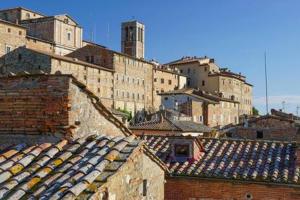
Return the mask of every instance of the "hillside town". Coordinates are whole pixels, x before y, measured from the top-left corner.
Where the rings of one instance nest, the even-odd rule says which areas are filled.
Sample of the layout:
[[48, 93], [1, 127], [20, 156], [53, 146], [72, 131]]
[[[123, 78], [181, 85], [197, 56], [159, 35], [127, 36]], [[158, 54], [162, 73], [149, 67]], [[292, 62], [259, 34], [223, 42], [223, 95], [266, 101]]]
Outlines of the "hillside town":
[[253, 85], [249, 83], [245, 74], [231, 71], [230, 67], [223, 67], [213, 58], [205, 56], [186, 56], [164, 63], [145, 57], [146, 47], [145, 40], [147, 33], [144, 24], [136, 20], [120, 22], [121, 37], [120, 52], [93, 41], [83, 39], [84, 28], [73, 17], [67, 14], [47, 15], [31, 9], [17, 7], [0, 10], [0, 199], [90, 199], [113, 200], [131, 199], [158, 200], [241, 199], [245, 200], [260, 199], [300, 199], [300, 117], [277, 109], [263, 115], [256, 114], [253, 102]]

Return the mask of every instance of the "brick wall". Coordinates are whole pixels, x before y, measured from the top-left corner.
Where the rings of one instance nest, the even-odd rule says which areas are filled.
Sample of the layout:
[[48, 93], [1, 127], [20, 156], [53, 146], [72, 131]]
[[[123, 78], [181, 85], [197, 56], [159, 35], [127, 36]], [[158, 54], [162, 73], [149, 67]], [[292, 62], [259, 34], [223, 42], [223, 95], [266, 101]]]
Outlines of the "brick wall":
[[75, 79], [67, 75], [32, 75], [30, 76], [22, 76], [3, 78], [0, 79], [0, 135], [15, 134], [41, 135], [54, 135], [58, 137], [62, 136], [74, 139], [84, 136], [98, 133], [115, 136], [127, 134], [131, 133], [100, 103], [95, 95], [85, 88], [87, 87], [80, 83]]
[[65, 77], [50, 77], [45, 76], [36, 78], [30, 77], [10, 78], [0, 79], [0, 127], [1, 133], [11, 133], [15, 134], [24, 132], [32, 134], [36, 134], [42, 132], [52, 132], [68, 125], [68, 95], [69, 79]]
[[236, 182], [217, 181], [196, 179], [174, 178], [167, 178], [167, 181], [165, 185], [165, 199], [168, 200], [209, 200], [219, 200], [223, 199], [246, 200], [254, 199], [265, 200], [295, 200], [300, 199], [300, 188], [292, 187], [288, 186], [272, 185], [248, 183]]

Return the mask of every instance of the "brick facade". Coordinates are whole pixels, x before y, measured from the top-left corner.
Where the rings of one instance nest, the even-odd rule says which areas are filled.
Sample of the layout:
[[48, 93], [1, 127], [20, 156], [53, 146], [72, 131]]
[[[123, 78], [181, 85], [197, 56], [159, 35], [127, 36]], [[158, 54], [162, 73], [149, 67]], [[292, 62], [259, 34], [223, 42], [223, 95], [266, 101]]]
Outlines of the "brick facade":
[[257, 184], [249, 182], [249, 183], [225, 181], [218, 181], [201, 179], [183, 178], [167, 178], [165, 189], [165, 199], [168, 200], [206, 200], [221, 200], [219, 199], [228, 200], [232, 199], [241, 200], [253, 200], [257, 199], [264, 200], [296, 200], [300, 199], [300, 188], [296, 187], [285, 186], [279, 185]]
[[0, 81], [0, 85], [1, 89], [0, 94], [0, 109], [1, 113], [0, 118], [0, 126], [1, 134], [25, 134], [31, 135], [49, 133], [53, 135], [60, 134], [68, 138], [77, 138], [85, 136], [88, 134], [95, 134], [99, 132], [108, 135], [125, 135], [131, 132], [119, 121], [98, 101], [96, 96], [88, 90], [84, 86], [71, 76], [65, 75], [35, 75], [33, 76], [27, 76], [3, 78]]

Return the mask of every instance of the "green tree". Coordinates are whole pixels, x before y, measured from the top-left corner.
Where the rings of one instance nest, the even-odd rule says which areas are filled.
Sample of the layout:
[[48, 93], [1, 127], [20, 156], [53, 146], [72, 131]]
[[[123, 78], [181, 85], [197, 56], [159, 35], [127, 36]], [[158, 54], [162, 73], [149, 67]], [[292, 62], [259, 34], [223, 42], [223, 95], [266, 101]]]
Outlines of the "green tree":
[[254, 107], [253, 106], [252, 111], [253, 115], [257, 116], [258, 114], [259, 116], [259, 111]]

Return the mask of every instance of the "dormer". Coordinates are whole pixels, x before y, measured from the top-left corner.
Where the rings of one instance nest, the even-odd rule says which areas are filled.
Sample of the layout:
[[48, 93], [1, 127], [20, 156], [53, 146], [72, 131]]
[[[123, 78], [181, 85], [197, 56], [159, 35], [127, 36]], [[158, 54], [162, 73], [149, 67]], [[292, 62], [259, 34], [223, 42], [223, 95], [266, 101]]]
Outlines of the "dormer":
[[204, 153], [204, 149], [202, 145], [198, 140], [197, 137], [188, 136], [186, 137], [170, 137], [169, 139], [171, 150], [171, 160], [174, 162], [184, 162], [188, 161], [191, 162], [197, 160], [201, 159], [200, 158]]

